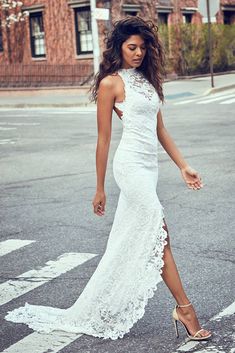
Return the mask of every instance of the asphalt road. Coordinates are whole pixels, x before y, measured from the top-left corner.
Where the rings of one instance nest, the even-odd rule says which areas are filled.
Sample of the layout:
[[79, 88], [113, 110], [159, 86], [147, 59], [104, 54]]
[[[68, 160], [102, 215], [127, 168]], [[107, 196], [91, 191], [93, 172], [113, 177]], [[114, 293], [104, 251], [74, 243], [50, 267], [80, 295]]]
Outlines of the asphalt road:
[[[233, 329], [234, 297], [234, 154], [235, 147], [234, 103], [220, 104], [231, 98], [231, 92], [227, 92], [228, 97], [203, 104], [198, 100], [183, 104], [181, 100], [168, 102], [162, 109], [166, 127], [190, 165], [200, 172], [205, 187], [198, 191], [189, 190], [184, 183], [178, 169], [163, 150], [159, 147], [159, 172], [158, 195], [164, 207], [174, 256], [186, 291], [198, 314], [201, 324], [214, 332], [211, 342], [197, 344], [187, 343], [185, 332], [180, 326], [180, 339], [175, 337], [171, 314], [175, 302], [163, 281], [159, 285], [154, 297], [149, 300], [145, 314], [124, 338], [116, 341], [100, 339], [85, 335], [38, 336], [25, 325], [4, 321], [5, 313], [27, 303], [65, 308], [72, 305], [82, 291], [98, 264], [104, 252], [115, 211], [119, 191], [112, 174], [112, 160], [121, 135], [121, 122], [114, 113], [113, 120], [112, 142], [106, 178], [107, 207], [105, 217], [94, 216], [91, 203], [95, 190], [95, 170], [96, 122], [95, 112], [80, 109], [36, 110], [0, 110], [0, 157], [1, 237], [0, 266], [1, 270], [0, 287], [0, 328], [0, 350], [7, 353], [41, 353], [50, 352], [73, 353], [153, 353], [195, 352], [234, 353], [235, 349]], [[45, 279], [42, 274], [48, 261], [55, 263], [62, 256], [66, 257], [64, 272], [52, 272]], [[20, 274], [25, 278], [24, 284], [11, 294], [11, 290], [19, 281]], [[38, 271], [38, 280], [34, 288], [30, 287], [30, 277]], [[83, 254], [88, 254], [88, 260], [79, 258]], [[72, 258], [77, 252], [78, 258]], [[20, 242], [27, 239], [28, 243]]]

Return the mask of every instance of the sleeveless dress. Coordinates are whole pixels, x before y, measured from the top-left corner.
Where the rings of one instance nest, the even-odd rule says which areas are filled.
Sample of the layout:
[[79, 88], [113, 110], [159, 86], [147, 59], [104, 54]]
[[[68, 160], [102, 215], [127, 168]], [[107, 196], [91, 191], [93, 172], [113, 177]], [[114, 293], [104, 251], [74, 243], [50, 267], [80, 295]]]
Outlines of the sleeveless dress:
[[92, 276], [79, 297], [73, 305], [67, 309], [58, 308], [28, 304], [8, 312], [5, 319], [17, 323], [24, 323], [36, 331], [48, 333], [57, 330], [90, 335], [105, 339], [113, 339], [122, 338], [143, 315], [149, 298], [153, 297], [158, 284], [161, 280], [164, 247], [167, 243], [167, 232], [164, 228], [164, 217], [163, 208], [158, 198], [156, 191], [158, 176], [158, 141], [156, 132], [157, 120], [157, 114], [161, 104], [157, 93], [155, 89], [137, 68], [121, 69], [117, 72], [123, 81], [125, 92], [125, 98], [123, 102], [115, 104], [123, 113], [122, 117], [123, 131], [122, 136], [113, 160], [113, 171], [115, 180], [120, 189], [118, 203], [105, 252]]

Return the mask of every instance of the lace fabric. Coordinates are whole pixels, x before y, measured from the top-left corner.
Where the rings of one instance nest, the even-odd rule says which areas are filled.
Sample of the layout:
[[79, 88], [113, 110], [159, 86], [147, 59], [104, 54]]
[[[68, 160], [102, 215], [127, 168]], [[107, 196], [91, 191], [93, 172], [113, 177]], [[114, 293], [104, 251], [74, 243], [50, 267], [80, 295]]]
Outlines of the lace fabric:
[[57, 330], [86, 334], [105, 339], [113, 339], [122, 338], [144, 314], [148, 299], [153, 296], [158, 284], [161, 280], [164, 247], [167, 243], [167, 233], [164, 227], [164, 212], [156, 192], [158, 176], [157, 144], [156, 125], [157, 121], [156, 116], [160, 106], [159, 98], [153, 86], [135, 69], [118, 70], [125, 87], [125, 100], [119, 104], [123, 112], [123, 133], [113, 161], [113, 171], [116, 182], [120, 189], [120, 193], [116, 210], [105, 252], [92, 276], [81, 294], [72, 306], [65, 309], [27, 304], [8, 313], [5, 319], [14, 322], [24, 323], [35, 330], [41, 332], [49, 332]]

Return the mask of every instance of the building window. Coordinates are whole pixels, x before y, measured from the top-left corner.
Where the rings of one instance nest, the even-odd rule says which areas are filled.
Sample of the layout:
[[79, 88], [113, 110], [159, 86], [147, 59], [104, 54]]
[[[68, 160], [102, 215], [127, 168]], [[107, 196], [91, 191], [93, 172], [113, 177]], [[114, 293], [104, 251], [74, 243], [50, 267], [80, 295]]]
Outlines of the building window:
[[168, 13], [158, 13], [158, 24], [161, 25], [167, 25], [168, 23]]
[[76, 8], [75, 11], [75, 16], [76, 36], [77, 50], [77, 54], [83, 54], [92, 53], [93, 51], [92, 35], [91, 24], [91, 16], [90, 7], [84, 7], [80, 8]]
[[235, 22], [235, 11], [224, 11], [224, 24], [229, 24], [227, 25], [234, 24]]
[[138, 12], [136, 11], [125, 11], [126, 16], [137, 16]]
[[33, 13], [30, 13], [30, 31], [31, 45], [32, 57], [45, 57], [45, 38], [43, 24], [43, 17], [42, 12], [37, 12]]
[[122, 6], [122, 10], [126, 16], [135, 16], [139, 15], [141, 10], [141, 6], [136, 4], [123, 4]]
[[3, 50], [3, 42], [2, 33], [1, 20], [0, 23], [0, 52], [4, 51]]
[[183, 14], [183, 23], [191, 23], [192, 21], [192, 14]]

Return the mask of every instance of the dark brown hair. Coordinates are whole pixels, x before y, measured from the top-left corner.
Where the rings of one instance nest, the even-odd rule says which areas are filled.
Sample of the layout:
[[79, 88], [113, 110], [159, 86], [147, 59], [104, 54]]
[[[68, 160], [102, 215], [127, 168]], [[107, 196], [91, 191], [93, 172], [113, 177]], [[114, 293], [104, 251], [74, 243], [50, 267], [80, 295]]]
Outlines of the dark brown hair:
[[97, 102], [97, 94], [100, 82], [106, 76], [114, 73], [122, 67], [122, 56], [121, 45], [132, 35], [140, 35], [144, 40], [146, 47], [146, 53], [141, 65], [136, 69], [142, 72], [145, 77], [155, 88], [161, 101], [164, 101], [163, 89], [162, 86], [165, 73], [165, 56], [162, 44], [158, 36], [158, 27], [150, 20], [146, 21], [138, 16], [128, 16], [123, 19], [115, 22], [112, 30], [105, 39], [106, 44], [106, 48], [103, 53], [103, 57], [99, 66], [99, 70], [94, 77], [94, 81], [90, 89], [91, 93], [90, 100]]

